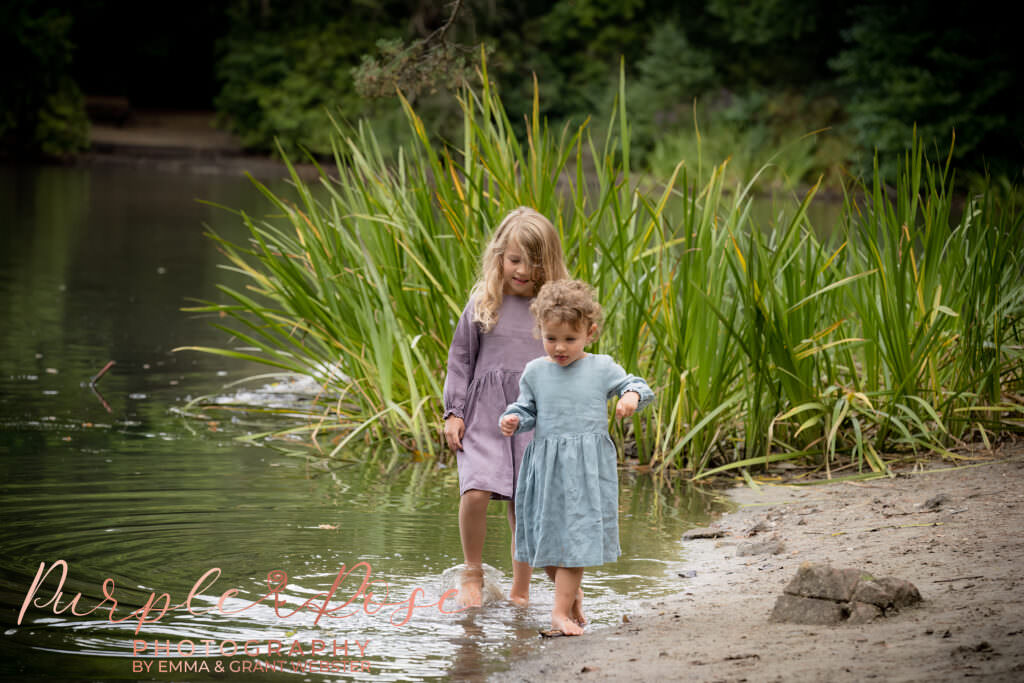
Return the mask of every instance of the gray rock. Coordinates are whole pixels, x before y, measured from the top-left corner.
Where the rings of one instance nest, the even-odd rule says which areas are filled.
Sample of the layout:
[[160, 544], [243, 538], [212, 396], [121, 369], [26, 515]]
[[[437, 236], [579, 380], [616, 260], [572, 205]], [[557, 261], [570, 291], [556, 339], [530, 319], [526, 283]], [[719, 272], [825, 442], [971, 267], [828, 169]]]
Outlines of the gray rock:
[[872, 604], [886, 611], [912, 605], [922, 600], [918, 590], [913, 584], [901, 579], [887, 577], [873, 580], [862, 580], [858, 584], [853, 597], [854, 600]]
[[783, 594], [778, 597], [770, 617], [770, 621], [818, 625], [831, 625], [841, 623], [846, 617], [843, 607], [840, 603], [834, 601]]
[[910, 606], [922, 601], [922, 597], [916, 586], [905, 580], [892, 577], [876, 579], [876, 583], [884, 587], [886, 591], [892, 595], [892, 603], [894, 607], [899, 608]]
[[852, 598], [853, 600], [872, 605], [884, 610], [894, 607], [894, 595], [885, 585], [875, 580], [862, 580], [857, 585]]
[[805, 563], [800, 566], [797, 574], [785, 589], [785, 593], [796, 596], [818, 598], [844, 602], [851, 601], [855, 589], [862, 575], [862, 571], [855, 569], [835, 569], [827, 565], [820, 565]]
[[851, 602], [847, 610], [846, 624], [865, 624], [884, 616], [884, 611], [875, 605], [862, 602]]
[[784, 594], [778, 597], [771, 616], [773, 621], [821, 625], [846, 623], [853, 624], [867, 623], [922, 600], [920, 594], [914, 585], [904, 580], [890, 577], [876, 579], [868, 574], [856, 569], [836, 569], [829, 566], [804, 563], [785, 589]]

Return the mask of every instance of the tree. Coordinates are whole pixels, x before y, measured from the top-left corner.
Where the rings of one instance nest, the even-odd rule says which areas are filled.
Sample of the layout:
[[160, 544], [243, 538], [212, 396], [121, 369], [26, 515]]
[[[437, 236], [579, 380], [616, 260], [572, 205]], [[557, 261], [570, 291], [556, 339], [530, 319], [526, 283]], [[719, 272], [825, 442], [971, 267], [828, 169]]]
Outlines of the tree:
[[4, 4], [0, 12], [0, 109], [0, 149], [15, 156], [62, 156], [86, 148], [88, 144], [88, 126], [82, 95], [69, 73], [73, 49], [69, 36], [72, 24], [72, 15], [30, 0], [16, 0]]
[[878, 150], [886, 177], [894, 177], [897, 154], [910, 145], [915, 126], [919, 138], [944, 150], [956, 134], [954, 153], [961, 166], [980, 170], [986, 163], [1019, 178], [1022, 147], [1022, 83], [1018, 67], [1016, 27], [1003, 15], [973, 6], [944, 6], [940, 13], [931, 2], [920, 0], [899, 4], [868, 2], [853, 9], [851, 26], [843, 33], [847, 45], [831, 63], [838, 75], [838, 83], [845, 88], [850, 131], [863, 152], [862, 168], [869, 167], [872, 152]]

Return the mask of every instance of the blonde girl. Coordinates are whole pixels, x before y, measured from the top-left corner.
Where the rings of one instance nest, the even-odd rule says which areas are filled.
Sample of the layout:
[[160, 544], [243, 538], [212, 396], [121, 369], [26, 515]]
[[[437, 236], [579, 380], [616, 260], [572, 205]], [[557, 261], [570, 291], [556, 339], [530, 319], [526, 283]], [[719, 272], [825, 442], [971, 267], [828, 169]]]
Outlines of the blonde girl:
[[[444, 392], [444, 434], [449, 447], [456, 451], [460, 486], [459, 526], [465, 565], [458, 599], [463, 606], [481, 606], [483, 585], [482, 554], [486, 530], [486, 512], [490, 499], [508, 500], [508, 524], [515, 531], [514, 490], [521, 460], [531, 434], [524, 433], [506, 440], [493, 428], [506, 405], [517, 397], [520, 376], [527, 361], [544, 354], [543, 346], [532, 334], [534, 323], [529, 309], [533, 298], [546, 281], [568, 277], [558, 232], [547, 218], [529, 207], [519, 207], [508, 214], [496, 229], [482, 257], [480, 274], [456, 327], [449, 353]], [[514, 561], [510, 601], [523, 605], [529, 600], [530, 565]]]
[[617, 398], [615, 417], [626, 417], [653, 400], [653, 393], [644, 379], [628, 374], [609, 356], [585, 352], [600, 330], [601, 310], [588, 284], [569, 280], [545, 283], [532, 306], [546, 355], [528, 363], [522, 373], [518, 398], [504, 412], [499, 421], [500, 433], [515, 438], [524, 430], [536, 430], [523, 459], [515, 497], [517, 517], [514, 560], [535, 567], [544, 567], [555, 584], [555, 594], [549, 635], [580, 635], [586, 622], [583, 612], [581, 583], [585, 567], [614, 561], [619, 557], [617, 466], [616, 450], [608, 432], [607, 400]]

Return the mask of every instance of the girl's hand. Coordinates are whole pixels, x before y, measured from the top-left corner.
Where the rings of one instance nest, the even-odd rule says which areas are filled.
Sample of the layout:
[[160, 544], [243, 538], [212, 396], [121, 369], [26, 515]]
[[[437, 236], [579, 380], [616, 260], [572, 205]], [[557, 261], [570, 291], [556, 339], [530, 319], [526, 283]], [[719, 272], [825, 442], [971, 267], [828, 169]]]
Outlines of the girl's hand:
[[624, 393], [619, 399], [617, 403], [615, 412], [616, 418], [620, 419], [631, 415], [637, 410], [640, 396], [637, 392], [631, 390]]
[[500, 428], [503, 435], [509, 437], [514, 434], [519, 424], [519, 417], [516, 415], [507, 415], [500, 420]]
[[454, 452], [462, 449], [462, 445], [461, 440], [465, 432], [465, 423], [463, 419], [454, 415], [450, 415], [445, 421], [444, 430], [444, 435], [448, 445]]

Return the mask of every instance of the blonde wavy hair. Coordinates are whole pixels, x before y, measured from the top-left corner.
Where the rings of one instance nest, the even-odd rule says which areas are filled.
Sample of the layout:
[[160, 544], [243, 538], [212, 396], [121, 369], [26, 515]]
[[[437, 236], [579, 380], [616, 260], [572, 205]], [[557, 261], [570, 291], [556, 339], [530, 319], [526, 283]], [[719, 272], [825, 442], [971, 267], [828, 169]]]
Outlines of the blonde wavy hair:
[[603, 320], [603, 309], [596, 300], [595, 289], [586, 283], [578, 280], [563, 279], [548, 282], [542, 286], [530, 308], [536, 322], [535, 336], [540, 336], [542, 324], [551, 322], [566, 323], [575, 329], [586, 332], [592, 324], [596, 326], [594, 338], [598, 336]]
[[521, 206], [509, 212], [495, 230], [482, 258], [479, 278], [472, 290], [471, 295], [476, 297], [473, 320], [480, 325], [482, 331], [489, 332], [497, 322], [503, 299], [503, 258], [509, 243], [515, 243], [522, 252], [527, 264], [533, 268], [534, 295], [546, 281], [568, 278], [568, 273], [564, 261], [563, 251], [557, 230], [547, 218], [532, 208]]

